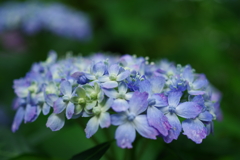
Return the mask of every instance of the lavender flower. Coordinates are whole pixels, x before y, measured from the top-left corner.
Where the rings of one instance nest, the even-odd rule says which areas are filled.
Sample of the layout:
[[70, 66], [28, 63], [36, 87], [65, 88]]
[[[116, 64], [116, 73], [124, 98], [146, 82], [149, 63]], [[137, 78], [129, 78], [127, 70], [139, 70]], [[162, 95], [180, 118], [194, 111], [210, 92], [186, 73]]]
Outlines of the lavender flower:
[[[96, 133], [99, 128], [107, 128], [113, 125], [118, 126], [115, 133], [115, 138], [119, 147], [124, 148], [131, 148], [136, 136], [136, 131], [143, 137], [151, 139], [162, 138], [167, 143], [177, 139], [181, 132], [194, 142], [201, 143], [209, 134], [213, 132], [213, 120], [222, 118], [220, 107], [221, 94], [216, 89], [211, 86], [206, 77], [202, 74], [197, 74], [188, 64], [187, 66], [175, 65], [167, 61], [162, 61], [153, 63], [149, 63], [147, 58], [139, 58], [128, 55], [121, 57], [106, 56], [102, 54], [98, 54], [88, 57], [68, 57], [65, 59], [57, 60], [57, 56], [55, 52], [51, 51], [47, 60], [44, 62], [35, 63], [25, 77], [14, 81], [13, 87], [17, 97], [14, 104], [13, 109], [17, 111], [12, 124], [12, 132], [17, 131], [22, 122], [31, 123], [35, 121], [41, 114], [49, 116], [46, 125], [53, 131], [60, 130], [65, 124], [65, 120], [75, 119], [81, 121], [82, 117], [90, 118], [85, 129], [87, 139], [91, 137]], [[180, 122], [178, 117], [182, 117]]]

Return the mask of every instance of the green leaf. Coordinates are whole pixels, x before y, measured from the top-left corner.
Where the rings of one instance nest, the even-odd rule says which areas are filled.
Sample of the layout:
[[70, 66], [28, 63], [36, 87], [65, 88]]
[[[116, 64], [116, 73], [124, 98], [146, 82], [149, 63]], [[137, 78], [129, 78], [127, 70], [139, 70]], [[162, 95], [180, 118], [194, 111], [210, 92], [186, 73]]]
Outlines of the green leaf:
[[24, 154], [19, 156], [18, 156], [11, 159], [9, 160], [54, 160], [50, 158], [42, 155], [32, 154]]
[[105, 153], [109, 148], [111, 143], [112, 142], [106, 142], [101, 144], [100, 144], [94, 147], [80, 153], [72, 157], [70, 160], [99, 160]]

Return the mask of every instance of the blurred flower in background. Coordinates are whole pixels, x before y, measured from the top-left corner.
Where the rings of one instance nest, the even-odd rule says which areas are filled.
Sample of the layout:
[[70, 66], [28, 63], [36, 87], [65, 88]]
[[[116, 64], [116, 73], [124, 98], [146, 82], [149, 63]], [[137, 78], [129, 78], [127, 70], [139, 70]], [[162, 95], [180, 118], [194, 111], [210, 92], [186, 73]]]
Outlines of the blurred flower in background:
[[44, 3], [36, 1], [28, 1], [24, 2], [9, 2], [5, 3], [0, 6], [0, 33], [2, 44], [5, 48], [9, 49], [13, 49], [15, 51], [24, 51], [26, 44], [24, 41], [23, 35], [34, 35], [44, 30], [60, 36], [81, 41], [86, 41], [90, 39], [92, 33], [89, 19], [86, 14], [83, 13], [70, 8], [63, 4], [57, 2], [53, 3]]

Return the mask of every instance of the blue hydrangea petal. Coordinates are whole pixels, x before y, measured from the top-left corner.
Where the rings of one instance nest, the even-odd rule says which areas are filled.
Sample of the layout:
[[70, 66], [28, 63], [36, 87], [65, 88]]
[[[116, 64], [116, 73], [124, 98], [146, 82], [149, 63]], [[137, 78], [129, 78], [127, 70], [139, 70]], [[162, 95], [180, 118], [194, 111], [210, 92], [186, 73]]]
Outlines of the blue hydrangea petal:
[[91, 74], [87, 73], [85, 73], [86, 78], [90, 80], [95, 80], [95, 76]]
[[99, 127], [99, 123], [98, 118], [94, 116], [95, 117], [93, 117], [89, 120], [85, 129], [86, 137], [89, 138], [96, 133]]
[[136, 93], [135, 91], [129, 102], [129, 106], [130, 108], [129, 107], [130, 112], [131, 112], [137, 115], [143, 112], [147, 109], [148, 105], [148, 100], [147, 102], [148, 96], [149, 95], [145, 92], [142, 93], [137, 91]]
[[152, 87], [152, 89], [153, 93], [161, 93], [163, 88], [165, 84], [165, 78], [164, 77], [156, 76], [150, 79], [150, 80]]
[[116, 99], [113, 101], [112, 108], [113, 110], [117, 112], [119, 112], [126, 111], [129, 107], [129, 105], [127, 101], [123, 99]]
[[168, 102], [169, 106], [176, 107], [177, 107], [177, 106], [179, 103], [182, 96], [182, 92], [181, 91], [178, 91], [174, 92], [170, 92], [168, 96]]
[[139, 83], [139, 91], [142, 92], [147, 92], [148, 94], [152, 94], [152, 88], [151, 84], [149, 80], [144, 80], [140, 82]]
[[62, 112], [67, 106], [67, 103], [64, 102], [62, 98], [58, 98], [54, 103], [53, 105], [54, 113], [58, 114]]
[[93, 108], [95, 106], [96, 106], [97, 101], [89, 101], [91, 102], [87, 102], [86, 107], [87, 110], [89, 110]]
[[104, 63], [103, 62], [99, 62], [97, 63], [93, 66], [93, 70], [92, 70], [94, 74], [94, 75], [99, 76], [97, 77], [103, 76], [104, 72], [105, 74], [106, 68], [106, 67]]
[[196, 119], [187, 119], [182, 122], [183, 132], [184, 130], [183, 134], [186, 135], [187, 135], [188, 138], [192, 140], [198, 144], [201, 143], [204, 138], [206, 138], [207, 134], [207, 130], [203, 123], [200, 120]]
[[128, 70], [126, 70], [122, 72], [118, 75], [116, 80], [119, 81], [121, 81], [125, 79], [130, 75], [130, 71]]
[[60, 85], [60, 90], [63, 95], [71, 96], [72, 92], [72, 87], [70, 82], [65, 80], [66, 81], [62, 81]]
[[65, 118], [63, 113], [59, 114], [52, 113], [48, 118], [46, 125], [46, 126], [52, 130], [53, 131], [57, 131], [59, 130], [64, 126], [65, 122]]
[[182, 129], [181, 124], [177, 116], [175, 115], [177, 114], [172, 114], [168, 113], [167, 115], [166, 113], [166, 117], [167, 117], [169, 122], [171, 126], [171, 129], [169, 131], [167, 136], [163, 137], [165, 142], [168, 143], [169, 143], [174, 139], [176, 140], [178, 137]]
[[99, 118], [99, 123], [101, 128], [107, 128], [111, 125], [111, 121], [110, 114], [108, 112], [105, 112], [101, 113], [101, 114]]
[[113, 103], [113, 99], [112, 98], [108, 98], [104, 105], [103, 107], [102, 105], [102, 111], [105, 112], [111, 107]]
[[74, 113], [75, 107], [73, 103], [69, 102], [66, 108], [66, 115], [67, 119], [71, 119]]
[[183, 78], [189, 82], [190, 83], [192, 83], [194, 79], [194, 77], [191, 66], [189, 65], [187, 65], [184, 69], [183, 74]]
[[126, 94], [126, 93], [128, 89], [127, 85], [125, 84], [127, 83], [121, 82], [120, 82], [118, 86], [118, 92], [121, 94]]
[[12, 131], [12, 132], [16, 132], [19, 128], [19, 127], [21, 124], [24, 118], [25, 111], [23, 107], [19, 107], [16, 113], [12, 124], [12, 129], [11, 127]]
[[155, 99], [156, 104], [154, 106], [160, 107], [167, 106], [168, 106], [168, 98], [163, 94], [155, 94], [151, 96], [151, 98]]
[[54, 102], [58, 99], [58, 96], [54, 94], [47, 94], [49, 95], [45, 95], [45, 99], [46, 103], [50, 106], [53, 106]]
[[50, 106], [46, 103], [44, 103], [42, 109], [42, 111], [43, 115], [47, 115], [50, 111]]
[[202, 107], [196, 103], [194, 102], [184, 102], [177, 106], [176, 110], [176, 114], [180, 116], [180, 117], [187, 118], [194, 118], [198, 116], [201, 112], [202, 111]]
[[138, 115], [134, 120], [134, 124], [135, 128], [138, 132], [141, 135], [146, 138], [155, 139], [157, 138], [155, 137], [159, 134], [156, 129], [150, 126], [148, 122], [147, 117], [146, 115]]
[[200, 120], [204, 121], [209, 122], [213, 120], [213, 115], [211, 114], [207, 111], [200, 113], [198, 117]]
[[154, 107], [148, 107], [147, 112], [147, 118], [150, 126], [151, 126], [157, 129], [159, 133], [160, 133], [164, 136], [167, 136], [168, 135], [168, 131], [171, 127], [171, 126], [168, 121], [167, 117], [158, 109]]
[[115, 81], [108, 81], [103, 83], [100, 85], [104, 88], [109, 89], [116, 88], [118, 85], [119, 84]]
[[207, 135], [215, 133], [214, 132], [214, 123], [212, 121], [208, 123], [207, 122], [206, 127], [207, 131]]
[[130, 100], [134, 92], [129, 92], [125, 94], [125, 98], [126, 100]]
[[195, 80], [193, 84], [192, 84], [194, 89], [198, 89], [196, 90], [206, 87], [208, 85], [208, 81], [205, 79], [198, 79], [196, 80]]
[[15, 88], [15, 90], [14, 90], [18, 97], [23, 98], [27, 97], [29, 93], [29, 91], [27, 87], [17, 87], [19, 88]]
[[110, 66], [108, 70], [110, 76], [111, 75], [118, 75], [120, 68], [118, 64], [114, 64]]
[[29, 103], [26, 107], [25, 111], [24, 122], [25, 123], [29, 122], [33, 122], [34, 121], [36, 116], [37, 116], [37, 107], [35, 106], [31, 106]]
[[111, 124], [115, 125], [118, 126], [116, 125], [121, 125], [127, 122], [127, 114], [125, 112], [121, 112], [117, 114], [112, 114], [111, 117]]
[[114, 89], [103, 89], [104, 94], [108, 97], [111, 98], [117, 98], [118, 94], [118, 92]]
[[204, 106], [204, 100], [203, 96], [199, 95], [195, 96], [194, 97], [191, 101], [197, 103], [202, 106]]
[[116, 129], [115, 136], [116, 141], [117, 139], [117, 145], [122, 148], [132, 148], [132, 144], [135, 139], [136, 135], [136, 132], [132, 124], [130, 123], [126, 123], [121, 125]]
[[100, 77], [98, 79], [99, 82], [105, 82], [110, 81], [109, 76], [108, 75], [105, 75]]
[[102, 102], [104, 98], [104, 92], [101, 90], [98, 94], [97, 98], [99, 102]]

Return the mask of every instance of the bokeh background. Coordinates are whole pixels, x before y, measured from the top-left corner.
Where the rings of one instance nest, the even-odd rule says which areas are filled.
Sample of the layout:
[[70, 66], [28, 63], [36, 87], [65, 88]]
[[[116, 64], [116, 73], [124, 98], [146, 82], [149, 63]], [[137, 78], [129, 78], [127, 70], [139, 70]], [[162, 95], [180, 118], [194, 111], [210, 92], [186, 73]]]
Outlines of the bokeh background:
[[[85, 56], [99, 52], [107, 52], [115, 55], [132, 54], [139, 56], [148, 56], [153, 61], [164, 58], [182, 65], [190, 64], [199, 73], [205, 73], [210, 82], [221, 91], [223, 95], [221, 105], [224, 120], [215, 123], [215, 133], [204, 139], [202, 144], [196, 144], [183, 135], [170, 144], [165, 144], [162, 139], [145, 141], [141, 140], [135, 145], [137, 156], [143, 159], [180, 159], [199, 160], [203, 159], [224, 160], [235, 160], [240, 159], [240, 0], [234, 0], [140, 0], [114, 0], [105, 0], [101, 1], [91, 0], [78, 1], [74, 0], [46, 0], [40, 2], [60, 2], [74, 9], [82, 11], [88, 15], [92, 26], [92, 37], [87, 41], [82, 42], [69, 38], [60, 37], [46, 31], [31, 36], [20, 33], [24, 42], [19, 49], [5, 45], [5, 40], [1, 33], [0, 44], [0, 160], [6, 160], [26, 154], [29, 160], [49, 159], [54, 160], [64, 160], [95, 145], [93, 141], [85, 137], [83, 128], [73, 121], [69, 121], [61, 131], [53, 132], [45, 126], [47, 117], [42, 115], [34, 123], [22, 124], [19, 131], [13, 134], [10, 129], [15, 112], [11, 108], [14, 93], [12, 88], [13, 80], [25, 76], [33, 63], [45, 60], [49, 51], [56, 50], [60, 58], [70, 51], [76, 55], [80, 53]], [[123, 159], [129, 151], [118, 148], [114, 142], [107, 154], [114, 154], [115, 159]], [[103, 131], [99, 130], [96, 136], [99, 142], [106, 142], [107, 138]], [[7, 1], [1, 1], [0, 5]], [[114, 131], [114, 127], [109, 128]], [[114, 138], [113, 133], [110, 138]]]

